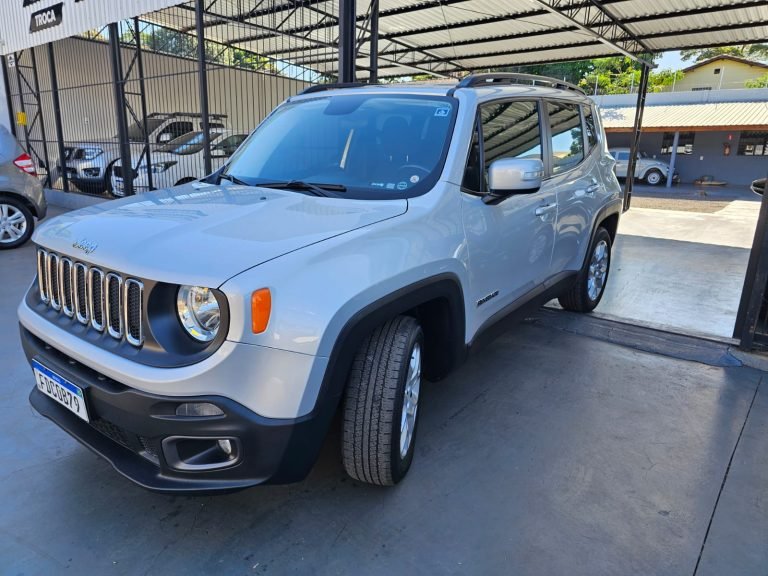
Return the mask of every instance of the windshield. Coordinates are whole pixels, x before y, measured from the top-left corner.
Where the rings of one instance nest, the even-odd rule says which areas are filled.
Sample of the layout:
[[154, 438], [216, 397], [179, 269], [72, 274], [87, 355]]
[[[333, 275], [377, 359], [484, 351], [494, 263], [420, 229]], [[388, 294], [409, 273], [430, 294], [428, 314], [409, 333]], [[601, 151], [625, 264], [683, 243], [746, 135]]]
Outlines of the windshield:
[[[144, 142], [144, 133], [140, 125], [135, 122], [128, 127], [128, 139], [132, 142]], [[151, 134], [165, 122], [166, 118], [149, 118], [146, 123], [147, 125], [147, 133]]]
[[366, 198], [406, 198], [426, 192], [438, 179], [447, 149], [457, 101], [447, 97], [362, 94], [328, 96], [286, 104], [275, 110], [241, 146], [226, 169], [226, 173], [235, 179], [251, 185], [296, 181], [318, 184], [340, 185], [346, 188], [345, 197]]
[[[198, 131], [189, 133], [179, 137], [164, 145], [158, 148], [158, 152], [171, 153], [179, 155], [189, 155], [198, 153], [204, 148], [203, 131]], [[221, 133], [212, 133], [210, 137], [212, 143], [220, 137]]]

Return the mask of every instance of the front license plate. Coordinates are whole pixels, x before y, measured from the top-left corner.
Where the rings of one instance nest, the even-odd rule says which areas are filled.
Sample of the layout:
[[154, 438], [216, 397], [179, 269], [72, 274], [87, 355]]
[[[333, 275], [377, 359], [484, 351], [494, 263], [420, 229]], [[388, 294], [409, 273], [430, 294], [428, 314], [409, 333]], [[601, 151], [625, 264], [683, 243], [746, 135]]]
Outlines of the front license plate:
[[67, 380], [41, 364], [37, 360], [32, 360], [32, 365], [37, 387], [40, 391], [68, 409], [85, 421], [90, 422], [82, 389]]

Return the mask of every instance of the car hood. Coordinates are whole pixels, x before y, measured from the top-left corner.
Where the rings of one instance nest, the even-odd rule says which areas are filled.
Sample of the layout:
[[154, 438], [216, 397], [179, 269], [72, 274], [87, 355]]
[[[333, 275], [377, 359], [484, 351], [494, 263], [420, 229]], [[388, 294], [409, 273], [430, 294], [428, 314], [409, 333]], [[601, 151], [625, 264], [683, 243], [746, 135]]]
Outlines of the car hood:
[[247, 269], [301, 248], [406, 213], [407, 199], [371, 201], [308, 196], [299, 192], [241, 186], [220, 186], [192, 183], [186, 185], [103, 203], [59, 216], [42, 224], [34, 234], [33, 240], [43, 247], [104, 268], [147, 279], [179, 284], [184, 283], [215, 287]]

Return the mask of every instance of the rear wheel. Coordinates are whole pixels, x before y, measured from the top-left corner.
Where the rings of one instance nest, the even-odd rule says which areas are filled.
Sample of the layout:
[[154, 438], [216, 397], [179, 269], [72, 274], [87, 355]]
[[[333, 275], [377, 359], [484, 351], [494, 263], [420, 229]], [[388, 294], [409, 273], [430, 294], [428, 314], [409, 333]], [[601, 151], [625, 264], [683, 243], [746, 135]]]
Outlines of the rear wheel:
[[611, 236], [605, 228], [599, 227], [593, 237], [588, 258], [574, 283], [568, 292], [558, 298], [559, 303], [564, 309], [579, 312], [590, 312], [598, 305], [603, 295], [609, 274], [611, 258]]
[[662, 182], [663, 176], [662, 172], [656, 169], [652, 169], [646, 174], [645, 179], [646, 183], [653, 186], [659, 185]]
[[392, 486], [404, 477], [412, 462], [417, 427], [423, 351], [423, 334], [417, 320], [406, 316], [398, 316], [375, 330], [363, 343], [354, 360], [345, 395], [342, 456], [345, 469], [350, 476], [360, 481], [383, 486]]
[[0, 197], [0, 250], [5, 249], [11, 249], [23, 245], [30, 237], [34, 229], [34, 218], [28, 207], [21, 201], [15, 198], [5, 197]]

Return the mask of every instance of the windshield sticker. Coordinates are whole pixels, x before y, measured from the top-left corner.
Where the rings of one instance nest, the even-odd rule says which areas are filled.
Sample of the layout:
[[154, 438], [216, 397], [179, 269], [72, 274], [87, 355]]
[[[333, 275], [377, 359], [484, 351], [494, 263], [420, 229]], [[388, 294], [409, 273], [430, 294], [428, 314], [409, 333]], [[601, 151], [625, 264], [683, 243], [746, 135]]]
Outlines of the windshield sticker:
[[418, 183], [420, 179], [418, 175], [412, 175], [410, 178], [410, 182], [414, 184]]
[[402, 181], [397, 184], [397, 189], [400, 190], [405, 190], [408, 186], [407, 182], [403, 181]]
[[450, 109], [451, 108], [447, 107], [436, 108], [434, 115], [436, 117], [448, 117], [450, 113]]

